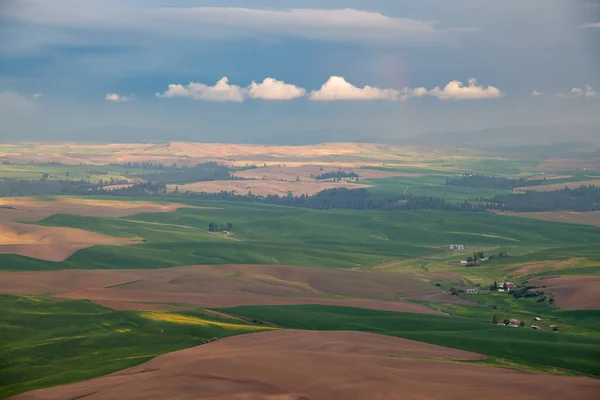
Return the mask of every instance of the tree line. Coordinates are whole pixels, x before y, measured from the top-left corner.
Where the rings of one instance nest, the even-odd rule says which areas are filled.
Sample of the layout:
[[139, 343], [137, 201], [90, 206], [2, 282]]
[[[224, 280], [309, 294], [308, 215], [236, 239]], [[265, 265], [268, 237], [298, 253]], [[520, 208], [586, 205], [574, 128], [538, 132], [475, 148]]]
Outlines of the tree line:
[[332, 179], [337, 182], [343, 181], [343, 178], [349, 178], [357, 180], [359, 179], [359, 175], [353, 172], [339, 171], [334, 171], [332, 172], [328, 172], [320, 174], [315, 176], [316, 175], [311, 174], [311, 177], [317, 180], [321, 180]]

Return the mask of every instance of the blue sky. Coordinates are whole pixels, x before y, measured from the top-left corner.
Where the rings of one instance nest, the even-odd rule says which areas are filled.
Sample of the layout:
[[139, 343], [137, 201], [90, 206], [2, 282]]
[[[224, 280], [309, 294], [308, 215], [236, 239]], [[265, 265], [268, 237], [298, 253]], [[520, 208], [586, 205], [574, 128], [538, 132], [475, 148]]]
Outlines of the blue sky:
[[518, 125], [542, 125], [572, 123], [600, 123], [600, 2], [592, 0], [421, 0], [377, 0], [178, 1], [10, 0], [0, 3], [0, 139], [93, 140], [179, 140], [292, 143], [349, 140], [397, 141], [409, 136], [432, 131], [448, 132]]

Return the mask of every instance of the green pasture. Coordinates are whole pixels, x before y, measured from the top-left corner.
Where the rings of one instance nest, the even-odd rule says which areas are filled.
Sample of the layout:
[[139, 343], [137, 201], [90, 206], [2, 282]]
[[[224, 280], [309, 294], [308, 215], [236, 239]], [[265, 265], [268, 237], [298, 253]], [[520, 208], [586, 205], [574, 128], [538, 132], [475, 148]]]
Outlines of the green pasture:
[[[370, 332], [399, 337], [465, 350], [505, 359], [521, 364], [539, 367], [545, 369], [549, 367], [577, 374], [600, 376], [600, 337], [587, 335], [560, 332], [536, 331], [531, 329], [492, 325], [490, 323], [463, 317], [410, 314], [343, 307], [308, 305], [306, 306], [248, 306], [223, 309], [227, 313], [248, 318], [257, 318], [289, 329], [323, 330], [349, 330]], [[597, 318], [596, 314], [585, 318]]]
[[[142, 312], [132, 311], [114, 311], [87, 301], [62, 301], [45, 299], [40, 297], [24, 297], [0, 295], [0, 334], [0, 398], [4, 398], [21, 392], [88, 379], [110, 373], [139, 364], [161, 354], [202, 344], [207, 339], [225, 337], [264, 329], [264, 327], [196, 312], [191, 315], [216, 323], [204, 325], [185, 324], [154, 320], [144, 317]], [[233, 324], [221, 327], [218, 323]]]
[[[39, 261], [12, 255], [0, 255], [0, 269], [7, 270], [84, 268], [161, 268], [195, 264], [222, 264], [227, 263], [296, 265], [343, 268], [372, 266], [391, 261], [446, 256], [451, 263], [459, 262], [462, 257], [447, 250], [447, 245], [455, 243], [465, 244], [470, 252], [481, 249], [501, 249], [516, 254], [517, 249], [538, 248], [539, 254], [523, 256], [520, 260], [557, 257], [582, 251], [591, 258], [600, 259], [596, 244], [600, 242], [600, 227], [572, 225], [566, 230], [558, 223], [502, 216], [488, 213], [469, 213], [430, 211], [390, 211], [316, 210], [247, 203], [223, 202], [189, 201], [191, 205], [206, 206], [211, 208], [184, 208], [170, 213], [146, 213], [120, 218], [101, 218], [70, 215], [53, 215], [38, 223], [47, 226], [74, 227], [114, 236], [138, 238], [141, 243], [127, 246], [97, 246], [79, 251], [62, 263]], [[206, 232], [209, 222], [224, 224], [232, 221], [234, 228], [232, 237]], [[490, 267], [502, 262], [494, 260]]]
[[161, 171], [158, 169], [130, 168], [118, 166], [75, 165], [49, 164], [0, 164], [0, 178], [7, 178], [27, 180], [40, 180], [43, 174], [48, 174], [46, 180], [86, 180], [97, 184], [101, 178], [104, 182], [113, 179], [117, 181], [130, 180], [129, 176], [136, 175], [141, 175]]

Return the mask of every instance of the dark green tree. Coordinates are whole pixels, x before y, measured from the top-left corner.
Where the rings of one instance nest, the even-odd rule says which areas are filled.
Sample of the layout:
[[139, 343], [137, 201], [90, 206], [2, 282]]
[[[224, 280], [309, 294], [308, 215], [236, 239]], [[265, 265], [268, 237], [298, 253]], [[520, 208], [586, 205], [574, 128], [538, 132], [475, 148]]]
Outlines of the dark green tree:
[[231, 222], [227, 222], [225, 228], [225, 230], [229, 231], [230, 232], [231, 232], [233, 228], [233, 224]]
[[217, 224], [213, 222], [210, 222], [209, 225], [209, 231], [212, 232], [216, 232], [217, 230]]
[[498, 319], [497, 314], [494, 314], [492, 320], [492, 324], [496, 324], [498, 323]]

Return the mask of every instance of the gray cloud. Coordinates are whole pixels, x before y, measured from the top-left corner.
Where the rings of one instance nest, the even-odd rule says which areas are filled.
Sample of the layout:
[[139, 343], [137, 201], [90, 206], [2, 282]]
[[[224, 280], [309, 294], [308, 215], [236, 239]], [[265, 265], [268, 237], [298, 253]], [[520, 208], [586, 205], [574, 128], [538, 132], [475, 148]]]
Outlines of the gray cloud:
[[[472, 32], [474, 28], [459, 26], [443, 29], [435, 22], [417, 19], [389, 16], [379, 12], [348, 8], [338, 9], [297, 8], [287, 9], [261, 9], [238, 7], [126, 7], [122, 2], [110, 1], [99, 2], [79, 0], [27, 0], [9, 14], [9, 18], [38, 26], [59, 28], [96, 29], [111, 31], [144, 31], [162, 35], [181, 35], [211, 39], [250, 35], [254, 36], [275, 35], [330, 41], [345, 41], [394, 44], [405, 43], [450, 43], [456, 33]], [[61, 40], [61, 35], [55, 35], [56, 40]]]

